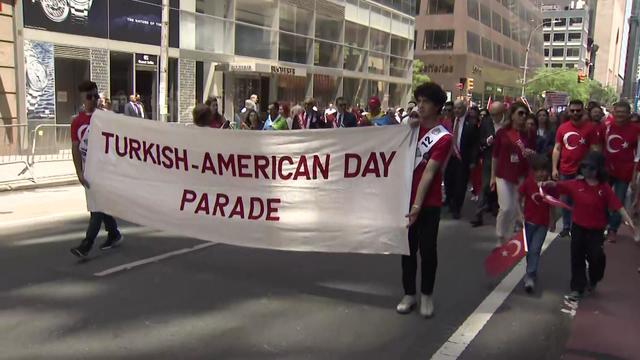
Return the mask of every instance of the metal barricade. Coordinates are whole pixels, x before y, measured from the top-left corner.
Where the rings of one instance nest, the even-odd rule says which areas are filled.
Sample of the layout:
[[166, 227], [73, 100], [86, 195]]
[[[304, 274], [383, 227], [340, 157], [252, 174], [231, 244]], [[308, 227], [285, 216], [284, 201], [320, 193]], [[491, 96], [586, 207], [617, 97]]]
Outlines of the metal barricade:
[[41, 162], [64, 161], [72, 160], [70, 128], [70, 124], [39, 124], [31, 131], [31, 151], [29, 161], [30, 165]]
[[[8, 125], [0, 125], [0, 167], [6, 167], [10, 165], [22, 164], [25, 167], [16, 172], [15, 178], [19, 178], [26, 173], [30, 174], [26, 180], [36, 181], [35, 180], [29, 161], [28, 130], [28, 124], [12, 124]], [[11, 182], [11, 180], [0, 179], [0, 183]], [[9, 170], [2, 170], [3, 172]]]

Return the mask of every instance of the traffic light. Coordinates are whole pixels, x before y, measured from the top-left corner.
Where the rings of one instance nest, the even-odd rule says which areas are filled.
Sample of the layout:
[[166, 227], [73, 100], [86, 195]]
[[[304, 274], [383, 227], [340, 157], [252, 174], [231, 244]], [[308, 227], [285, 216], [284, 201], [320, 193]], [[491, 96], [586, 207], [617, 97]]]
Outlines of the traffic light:
[[468, 91], [472, 91], [474, 87], [474, 79], [472, 78], [468, 78], [467, 81], [467, 89]]
[[586, 76], [584, 72], [583, 71], [579, 71], [577, 77], [577, 81], [578, 83], [582, 83], [586, 80]]

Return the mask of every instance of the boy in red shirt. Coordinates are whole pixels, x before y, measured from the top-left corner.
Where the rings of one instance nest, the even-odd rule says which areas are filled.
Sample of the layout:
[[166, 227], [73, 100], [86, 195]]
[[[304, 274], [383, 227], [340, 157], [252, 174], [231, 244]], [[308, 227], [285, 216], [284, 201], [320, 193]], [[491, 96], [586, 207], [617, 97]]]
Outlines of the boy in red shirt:
[[[603, 151], [607, 170], [610, 176], [609, 181], [618, 200], [623, 204], [625, 203], [628, 186], [636, 183], [637, 173], [635, 169], [637, 163], [636, 152], [639, 143], [640, 129], [630, 122], [631, 107], [629, 103], [622, 101], [614, 104], [614, 121], [606, 126], [602, 135], [603, 141]], [[612, 243], [616, 242], [616, 235], [622, 220], [619, 213], [615, 212], [610, 214], [607, 232], [607, 240]]]
[[[600, 152], [592, 151], [585, 157], [580, 166], [580, 171], [584, 178], [563, 181], [546, 183], [545, 185], [555, 186], [558, 192], [570, 196], [574, 204], [572, 215], [571, 240], [571, 292], [565, 298], [571, 301], [578, 301], [583, 297], [585, 289], [595, 290], [596, 284], [603, 279], [606, 263], [606, 258], [603, 249], [605, 227], [607, 226], [607, 210], [618, 212], [627, 223], [635, 230], [635, 226], [624, 208], [613, 192], [607, 181], [608, 176], [605, 169], [604, 158]], [[590, 284], [587, 283], [585, 260], [589, 263], [589, 278]]]
[[[84, 166], [88, 147], [89, 129], [91, 117], [96, 108], [99, 97], [97, 86], [95, 82], [89, 81], [84, 81], [77, 87], [83, 99], [84, 109], [73, 120], [71, 126], [72, 152], [73, 160], [79, 181], [86, 189], [90, 189], [90, 185], [84, 177]], [[112, 216], [99, 212], [90, 212], [90, 219], [85, 238], [79, 246], [71, 249], [71, 253], [76, 256], [82, 258], [87, 256], [104, 221], [108, 236], [107, 240], [101, 245], [100, 249], [105, 250], [110, 249], [120, 243], [123, 238], [118, 229], [116, 221]], [[91, 209], [93, 200], [90, 193], [86, 191], [87, 208]]]
[[416, 288], [417, 254], [419, 249], [421, 260], [421, 295], [420, 314], [425, 317], [431, 317], [434, 312], [432, 296], [435, 280], [437, 265], [437, 240], [440, 215], [440, 209], [442, 205], [442, 171], [451, 153], [452, 145], [452, 135], [441, 123], [439, 116], [441, 110], [447, 99], [446, 94], [440, 86], [430, 81], [417, 87], [413, 94], [417, 104], [413, 112], [418, 114], [410, 120], [411, 125], [415, 127], [419, 126], [417, 151], [414, 165], [411, 198], [412, 205], [410, 211], [406, 216], [409, 220], [409, 232], [408, 236], [410, 255], [402, 257], [402, 279], [405, 295], [397, 306], [397, 312], [403, 314], [411, 313], [416, 304]]
[[544, 201], [542, 196], [539, 191], [538, 183], [544, 182], [549, 180], [550, 172], [550, 163], [548, 159], [545, 155], [537, 155], [531, 161], [531, 173], [519, 187], [519, 193], [524, 205], [523, 213], [526, 238], [528, 249], [526, 256], [527, 263], [524, 281], [524, 288], [527, 293], [531, 293], [534, 291], [539, 261], [542, 248], [550, 223], [550, 205]]

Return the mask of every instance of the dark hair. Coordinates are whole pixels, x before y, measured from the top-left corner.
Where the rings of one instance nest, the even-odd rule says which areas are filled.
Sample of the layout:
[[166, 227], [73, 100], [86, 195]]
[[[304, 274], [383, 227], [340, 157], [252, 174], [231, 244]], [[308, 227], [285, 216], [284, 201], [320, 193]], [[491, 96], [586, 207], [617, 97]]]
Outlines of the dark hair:
[[250, 119], [250, 115], [253, 113], [255, 113], [257, 118], [258, 124], [259, 127], [260, 125], [260, 118], [258, 114], [255, 110], [251, 109], [248, 109], [244, 115], [244, 120], [243, 120], [246, 125], [250, 127], [252, 126]]
[[480, 108], [477, 106], [474, 105], [468, 108], [470, 109], [467, 110], [467, 114], [472, 111], [475, 111], [477, 113], [478, 117], [479, 120], [480, 116]]
[[415, 100], [411, 100], [406, 104], [412, 104], [417, 105], [417, 102]]
[[584, 102], [578, 99], [574, 99], [569, 102], [569, 106], [574, 105], [580, 105], [583, 109], [584, 107]]
[[449, 106], [453, 107], [454, 106], [454, 102], [452, 101], [446, 101], [443, 106]]
[[597, 173], [596, 175], [598, 182], [603, 183], [607, 182], [609, 178], [608, 174], [605, 167], [605, 162], [604, 157], [601, 152], [597, 151], [590, 151], [584, 158], [581, 163], [581, 168], [585, 164], [593, 165], [596, 169]]
[[590, 111], [594, 108], [599, 107], [597, 108], [601, 107], [599, 103], [600, 102], [595, 101], [591, 100], [593, 101], [589, 101], [587, 106], [587, 110]]
[[522, 108], [526, 110], [527, 115], [527, 117], [530, 113], [529, 109], [527, 105], [519, 101], [512, 104], [509, 109], [508, 120], [508, 122], [507, 127], [511, 128], [512, 126], [512, 118], [513, 114], [517, 112], [518, 109]]
[[530, 119], [531, 119], [535, 122], [534, 123], [537, 130], [539, 127], [539, 122], [537, 118], [537, 116], [532, 113], [530, 113], [529, 115], [528, 113], [527, 120]]
[[535, 154], [531, 160], [530, 159], [531, 168], [534, 172], [535, 171], [545, 170], [549, 172], [551, 171], [551, 163], [547, 155], [541, 154]]
[[197, 104], [194, 108], [192, 112], [193, 119], [193, 123], [197, 126], [202, 127], [210, 126], [213, 114], [211, 110], [208, 105], [202, 104]]
[[433, 82], [425, 82], [417, 87], [414, 91], [414, 98], [417, 100], [420, 96], [428, 100], [433, 103], [436, 108], [441, 109], [447, 100], [447, 96], [441, 86]]
[[277, 111], [279, 110], [280, 104], [278, 102], [274, 102], [270, 105], [274, 106], [274, 107], [276, 110]]
[[550, 114], [549, 113], [546, 109], [542, 108], [543, 109], [539, 109], [535, 114], [536, 119], [538, 115], [542, 112], [544, 112], [546, 114], [547, 118], [550, 118]]
[[97, 91], [98, 89], [97, 85], [95, 82], [87, 80], [85, 80], [78, 85], [78, 91], [81, 92], [89, 92], [95, 90]]
[[335, 103], [337, 107], [340, 102], [345, 102], [346, 104], [346, 99], [345, 101], [344, 97], [340, 96], [335, 99]]
[[618, 107], [620, 107], [624, 108], [629, 112], [631, 112], [631, 106], [628, 102], [624, 101], [618, 101], [613, 105], [614, 109]]
[[216, 102], [218, 101], [216, 97], [212, 96], [209, 96], [205, 102], [204, 104], [207, 106], [209, 106], [214, 102], [218, 103]]

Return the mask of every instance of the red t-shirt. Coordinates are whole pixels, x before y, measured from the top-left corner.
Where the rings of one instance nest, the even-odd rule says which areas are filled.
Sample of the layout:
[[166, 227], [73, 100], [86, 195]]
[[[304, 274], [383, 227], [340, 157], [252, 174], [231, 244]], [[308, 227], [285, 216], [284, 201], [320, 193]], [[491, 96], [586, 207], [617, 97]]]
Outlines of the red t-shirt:
[[569, 195], [574, 203], [572, 213], [572, 221], [578, 225], [588, 229], [604, 229], [607, 224], [607, 210], [614, 211], [619, 210], [622, 206], [609, 185], [606, 183], [602, 183], [592, 186], [587, 183], [584, 179], [574, 179], [558, 182], [556, 186], [558, 193]]
[[503, 128], [496, 131], [493, 147], [493, 158], [497, 159], [496, 170], [496, 177], [500, 178], [512, 183], [517, 184], [520, 178], [526, 176], [528, 169], [528, 164], [524, 155], [525, 144], [518, 131], [511, 128]]
[[592, 144], [598, 144], [596, 125], [591, 122], [582, 122], [578, 128], [570, 121], [561, 124], [556, 133], [556, 143], [561, 144], [561, 148], [559, 166], [559, 172], [564, 175], [572, 175], [578, 172], [580, 162], [588, 152]]
[[535, 180], [532, 175], [528, 175], [519, 188], [519, 193], [524, 199], [524, 215], [525, 221], [537, 225], [548, 227], [549, 223], [550, 205], [543, 201], [542, 195], [539, 192], [539, 188]]
[[621, 126], [614, 122], [605, 129], [603, 136], [603, 151], [605, 158], [607, 169], [610, 175], [615, 178], [622, 181], [629, 182], [632, 180], [634, 168], [635, 151], [638, 145], [638, 137], [640, 134], [640, 128], [629, 122]]
[[73, 118], [70, 129], [71, 133], [71, 138], [72, 142], [79, 142], [79, 148], [82, 158], [84, 164], [86, 158], [86, 154], [88, 147], [89, 127], [92, 114], [88, 114], [85, 112], [81, 112]]
[[[414, 169], [413, 174], [411, 198], [411, 202], [413, 205], [417, 192], [418, 186], [422, 177], [428, 161], [434, 160], [439, 162], [440, 166], [429, 187], [423, 200], [422, 207], [442, 207], [442, 173], [452, 149], [452, 135], [448, 134], [441, 137], [430, 149], [428, 153], [428, 158], [423, 161]], [[424, 137], [431, 128], [421, 126], [419, 130], [418, 141]]]

